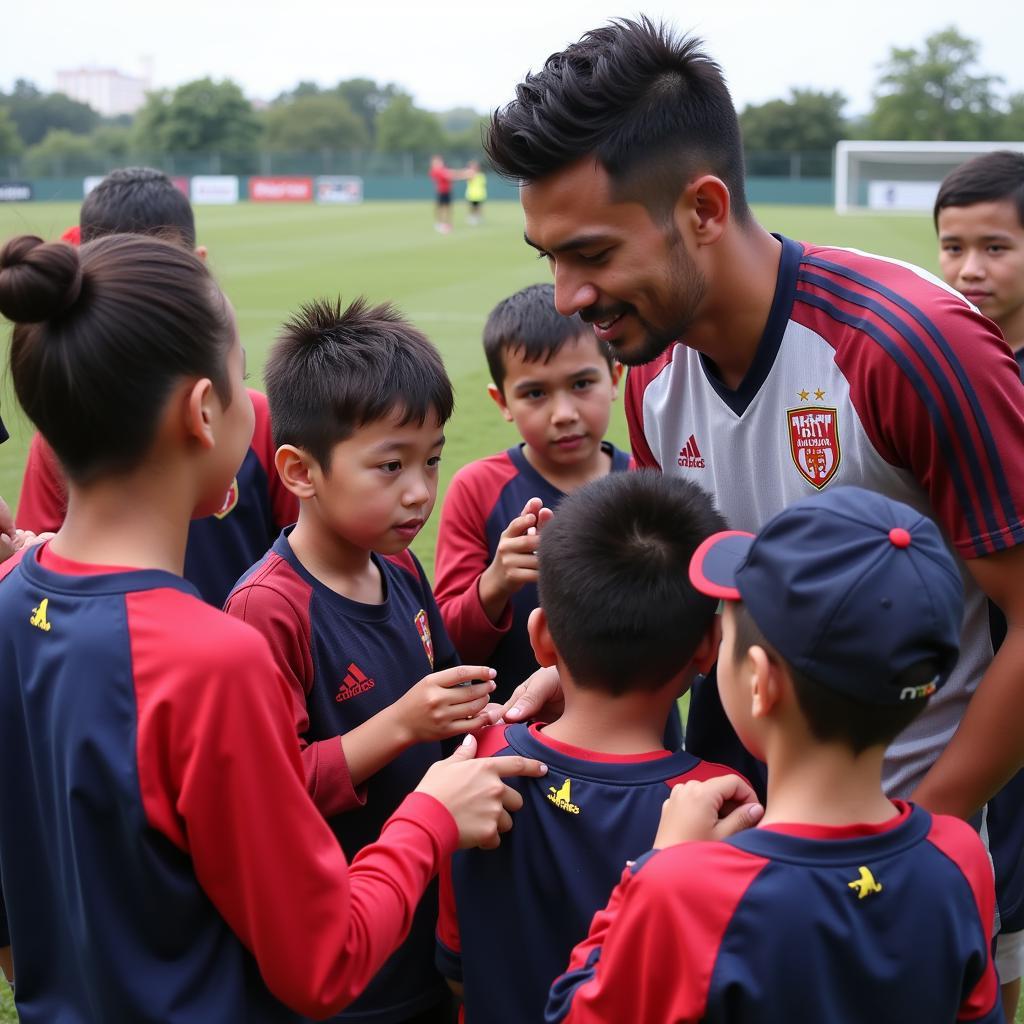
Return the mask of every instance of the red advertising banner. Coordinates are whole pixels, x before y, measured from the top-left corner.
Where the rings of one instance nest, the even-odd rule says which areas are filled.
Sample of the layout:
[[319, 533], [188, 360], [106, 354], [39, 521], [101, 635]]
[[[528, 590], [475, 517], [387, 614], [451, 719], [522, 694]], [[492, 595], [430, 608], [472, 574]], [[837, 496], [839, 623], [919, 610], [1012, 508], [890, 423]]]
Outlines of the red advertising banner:
[[313, 179], [309, 177], [262, 177], [254, 176], [249, 178], [248, 187], [250, 201], [275, 202], [310, 202], [313, 198]]

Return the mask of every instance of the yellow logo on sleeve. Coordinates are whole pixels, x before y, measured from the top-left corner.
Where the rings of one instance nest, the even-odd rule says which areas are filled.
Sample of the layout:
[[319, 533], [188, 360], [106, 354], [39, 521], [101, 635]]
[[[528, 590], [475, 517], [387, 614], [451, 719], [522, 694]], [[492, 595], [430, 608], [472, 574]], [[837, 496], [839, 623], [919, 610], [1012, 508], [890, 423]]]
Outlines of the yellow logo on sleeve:
[[876, 881], [870, 870], [864, 866], [859, 867], [859, 877], [848, 883], [848, 887], [857, 891], [859, 901], [874, 893], [882, 892], [882, 885]]
[[33, 608], [29, 621], [31, 625], [45, 632], [49, 632], [52, 627], [47, 617], [48, 605], [48, 598], [43, 598], [37, 608]]
[[571, 780], [566, 778], [561, 786], [557, 789], [553, 786], [548, 787], [549, 791], [547, 795], [547, 799], [560, 809], [568, 813], [580, 815], [580, 807], [571, 802]]

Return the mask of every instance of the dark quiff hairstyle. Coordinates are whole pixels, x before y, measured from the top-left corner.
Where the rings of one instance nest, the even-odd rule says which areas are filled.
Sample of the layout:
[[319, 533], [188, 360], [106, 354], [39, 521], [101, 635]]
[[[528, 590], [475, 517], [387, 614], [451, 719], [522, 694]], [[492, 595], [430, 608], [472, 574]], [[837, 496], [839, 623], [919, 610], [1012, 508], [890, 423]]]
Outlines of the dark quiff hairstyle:
[[733, 217], [742, 223], [751, 215], [745, 199], [743, 154], [738, 119], [719, 65], [703, 51], [701, 39], [679, 38], [667, 28], [642, 17], [637, 21], [622, 18], [585, 34], [578, 42], [549, 57], [539, 72], [531, 73], [516, 87], [516, 99], [494, 113], [484, 137], [485, 151], [498, 173], [529, 184], [588, 156], [594, 156], [611, 178], [616, 198], [643, 202], [661, 220], [667, 219], [686, 184], [705, 171], [720, 177], [730, 191]]
[[194, 217], [189, 200], [162, 171], [146, 167], [130, 167], [113, 170], [86, 196], [79, 213], [82, 243], [110, 234], [121, 233], [156, 235], [192, 248], [197, 244]]
[[136, 235], [113, 235], [77, 248], [62, 243], [47, 244], [37, 237], [26, 235], [11, 239], [0, 252], [0, 313], [15, 323], [9, 358], [16, 394], [24, 410], [53, 449], [69, 479], [80, 484], [137, 467], [152, 444], [165, 403], [176, 384], [184, 378], [210, 378], [225, 407], [232, 397], [225, 359], [233, 339], [224, 299], [202, 262], [180, 246]]
[[415, 422], [422, 426], [431, 412], [443, 424], [450, 418], [454, 407], [453, 390], [439, 353], [429, 340], [390, 305], [372, 306], [360, 296], [343, 311], [340, 300], [319, 299], [304, 305], [283, 327], [269, 355], [264, 373], [275, 445], [290, 444], [308, 451], [328, 473], [333, 446], [351, 436], [355, 429], [398, 412], [400, 425]]
[[957, 167], [942, 182], [935, 202], [933, 217], [937, 230], [939, 213], [946, 207], [970, 206], [977, 203], [1010, 200], [1016, 207], [1018, 222], [1024, 227], [1024, 153], [1001, 150], [981, 155]]
[[585, 323], [578, 314], [567, 317], [559, 313], [554, 304], [554, 288], [551, 283], [530, 285], [498, 303], [489, 316], [483, 331], [483, 346], [493, 382], [502, 391], [506, 374], [505, 353], [511, 350], [519, 354], [525, 362], [548, 362], [569, 342], [582, 337], [592, 337], [600, 354], [612, 370], [615, 358], [612, 349], [594, 335], [593, 328]]
[[[926, 698], [891, 706], [859, 701], [836, 691], [794, 668], [767, 640], [744, 604], [735, 602], [729, 604], [735, 615], [733, 657], [741, 661], [752, 646], [761, 646], [771, 660], [784, 666], [792, 681], [797, 703], [813, 736], [821, 742], [842, 742], [856, 755], [874, 746], [886, 746], [918, 716], [928, 702]], [[899, 687], [919, 687], [934, 679], [939, 672], [938, 659], [919, 661], [894, 678], [893, 684]]]
[[683, 479], [646, 471], [609, 474], [567, 496], [542, 532], [539, 549], [539, 596], [554, 644], [577, 685], [620, 695], [630, 690], [657, 690], [687, 666], [713, 621], [718, 601], [701, 594], [689, 583], [688, 562], [701, 541], [726, 527], [705, 491]]

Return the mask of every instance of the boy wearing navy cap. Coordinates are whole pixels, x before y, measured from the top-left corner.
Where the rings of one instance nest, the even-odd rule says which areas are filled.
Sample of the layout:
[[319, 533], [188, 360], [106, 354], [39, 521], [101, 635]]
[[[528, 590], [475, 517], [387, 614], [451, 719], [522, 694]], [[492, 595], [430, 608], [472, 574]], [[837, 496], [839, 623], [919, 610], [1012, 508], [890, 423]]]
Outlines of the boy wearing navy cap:
[[720, 842], [707, 842], [723, 801], [713, 783], [690, 783], [672, 792], [653, 851], [631, 865], [550, 995], [547, 1022], [756, 1020], [759, 1024], [799, 1020], [839, 1022], [1003, 1021], [997, 979], [990, 955], [995, 910], [992, 871], [981, 841], [966, 823], [883, 795], [882, 762], [889, 742], [919, 713], [956, 664], [963, 605], [962, 581], [935, 525], [910, 507], [856, 487], [830, 489], [791, 506], [768, 522], [757, 536], [732, 531], [714, 535], [698, 549], [690, 565], [691, 582], [704, 593], [725, 601], [717, 677], [723, 705], [744, 746], [768, 764], [768, 808], [759, 826]]

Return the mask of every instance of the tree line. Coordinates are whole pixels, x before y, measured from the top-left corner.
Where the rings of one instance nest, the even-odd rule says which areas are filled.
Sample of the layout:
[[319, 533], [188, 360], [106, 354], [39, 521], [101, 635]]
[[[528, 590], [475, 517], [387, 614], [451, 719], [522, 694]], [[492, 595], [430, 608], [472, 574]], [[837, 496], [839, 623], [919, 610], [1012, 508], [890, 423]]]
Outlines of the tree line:
[[[417, 107], [412, 96], [397, 86], [357, 77], [327, 88], [304, 81], [257, 110], [234, 81], [206, 78], [152, 93], [134, 118], [103, 119], [91, 108], [59, 93], [45, 93], [29, 82], [20, 79], [9, 94], [0, 93], [0, 158], [20, 158], [27, 174], [43, 173], [58, 160], [68, 163], [100, 155], [128, 160], [134, 155], [219, 153], [231, 164], [242, 165], [260, 152], [281, 153], [370, 152], [424, 156], [437, 151], [468, 157], [480, 154], [480, 129], [486, 116], [466, 107], [437, 114]], [[870, 112], [857, 118], [844, 114], [848, 101], [841, 91], [794, 88], [787, 97], [745, 106], [739, 116], [748, 153], [827, 153], [842, 138], [955, 141], [1024, 139], [1024, 91], [1004, 96], [1001, 79], [979, 68], [979, 44], [951, 27], [930, 35], [919, 48], [892, 48], [877, 77]]]

